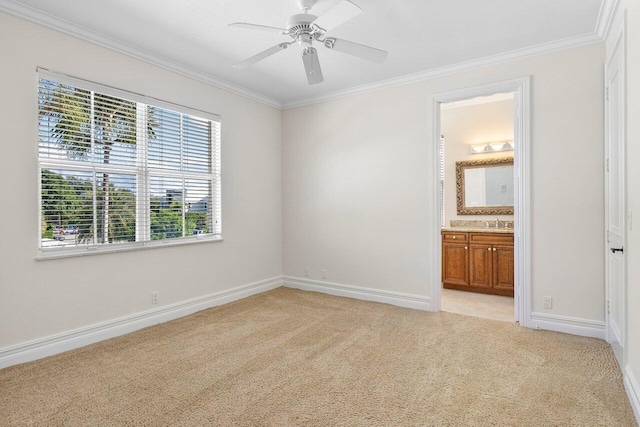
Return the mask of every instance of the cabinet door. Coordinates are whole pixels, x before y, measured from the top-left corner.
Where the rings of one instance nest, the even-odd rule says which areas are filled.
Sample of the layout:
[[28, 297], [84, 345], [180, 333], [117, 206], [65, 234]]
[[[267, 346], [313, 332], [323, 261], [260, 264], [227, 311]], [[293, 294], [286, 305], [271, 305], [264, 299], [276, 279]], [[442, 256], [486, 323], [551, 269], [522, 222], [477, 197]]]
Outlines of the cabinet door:
[[442, 264], [442, 282], [445, 284], [468, 286], [468, 249], [467, 244], [449, 243], [444, 241], [443, 245]]
[[470, 263], [469, 272], [470, 274], [469, 285], [473, 287], [486, 288], [491, 288], [492, 284], [493, 256], [492, 245], [486, 244], [473, 244], [469, 246], [470, 255]]
[[494, 274], [493, 287], [497, 289], [509, 290], [513, 291], [514, 285], [514, 250], [513, 246], [501, 245], [493, 245], [493, 270]]

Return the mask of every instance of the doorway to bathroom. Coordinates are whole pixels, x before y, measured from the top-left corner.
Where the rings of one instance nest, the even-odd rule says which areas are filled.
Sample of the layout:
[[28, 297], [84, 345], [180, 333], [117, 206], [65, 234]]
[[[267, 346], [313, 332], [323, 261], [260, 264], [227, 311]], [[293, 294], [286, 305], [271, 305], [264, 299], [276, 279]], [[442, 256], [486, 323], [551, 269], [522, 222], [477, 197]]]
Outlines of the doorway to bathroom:
[[510, 81], [436, 95], [434, 99], [434, 110], [437, 147], [437, 211], [434, 230], [436, 241], [434, 265], [436, 272], [431, 291], [433, 308], [466, 315], [513, 322], [527, 326], [530, 311], [528, 234], [528, 214], [529, 204], [527, 155], [528, 145], [528, 78]]
[[440, 104], [441, 135], [440, 144], [441, 189], [442, 287], [441, 310], [449, 312], [504, 321], [514, 321], [514, 309], [513, 286], [514, 282], [513, 231], [514, 176], [513, 171], [514, 143], [514, 92], [508, 92]]

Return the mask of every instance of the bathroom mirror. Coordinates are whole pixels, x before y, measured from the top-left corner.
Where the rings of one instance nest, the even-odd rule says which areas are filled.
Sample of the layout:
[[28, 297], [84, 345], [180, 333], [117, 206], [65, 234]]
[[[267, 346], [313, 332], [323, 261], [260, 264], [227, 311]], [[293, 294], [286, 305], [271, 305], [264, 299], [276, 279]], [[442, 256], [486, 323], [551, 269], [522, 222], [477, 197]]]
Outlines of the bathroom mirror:
[[514, 190], [513, 157], [460, 161], [456, 162], [456, 177], [457, 215], [512, 215], [514, 211]]

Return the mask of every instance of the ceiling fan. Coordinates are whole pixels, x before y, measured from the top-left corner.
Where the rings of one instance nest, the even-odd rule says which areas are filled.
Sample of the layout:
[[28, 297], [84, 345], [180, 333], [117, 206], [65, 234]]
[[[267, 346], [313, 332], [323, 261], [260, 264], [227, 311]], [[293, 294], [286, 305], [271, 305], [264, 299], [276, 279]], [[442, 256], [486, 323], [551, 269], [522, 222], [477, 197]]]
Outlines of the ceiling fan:
[[303, 62], [309, 85], [313, 85], [323, 81], [323, 77], [316, 48], [312, 46], [314, 41], [321, 43], [327, 48], [379, 63], [383, 62], [386, 58], [387, 52], [382, 50], [345, 40], [325, 36], [326, 33], [360, 14], [362, 10], [349, 0], [342, 0], [319, 18], [308, 11], [313, 7], [317, 0], [296, 0], [303, 13], [294, 15], [288, 19], [286, 28], [268, 26], [239, 22], [228, 25], [235, 27], [274, 32], [292, 37], [293, 41], [281, 43], [263, 51], [235, 65], [236, 69], [244, 69], [270, 56], [287, 48], [296, 43], [303, 47], [302, 54]]

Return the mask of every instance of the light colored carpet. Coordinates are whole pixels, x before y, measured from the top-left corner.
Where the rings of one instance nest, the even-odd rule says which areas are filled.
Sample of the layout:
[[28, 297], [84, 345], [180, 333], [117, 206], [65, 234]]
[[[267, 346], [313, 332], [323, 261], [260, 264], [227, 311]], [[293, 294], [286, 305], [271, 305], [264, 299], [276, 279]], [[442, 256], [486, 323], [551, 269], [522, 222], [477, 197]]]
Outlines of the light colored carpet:
[[441, 310], [448, 312], [483, 318], [510, 322], [514, 322], [514, 301], [513, 297], [484, 294], [478, 293], [447, 289], [442, 289]]
[[307, 292], [281, 288], [262, 294], [70, 352], [0, 371], [0, 425], [77, 426], [149, 425], [154, 426], [296, 426], [635, 426], [635, 420], [622, 385], [622, 378], [609, 345], [600, 340], [521, 328], [514, 324], [447, 313], [431, 313]]

